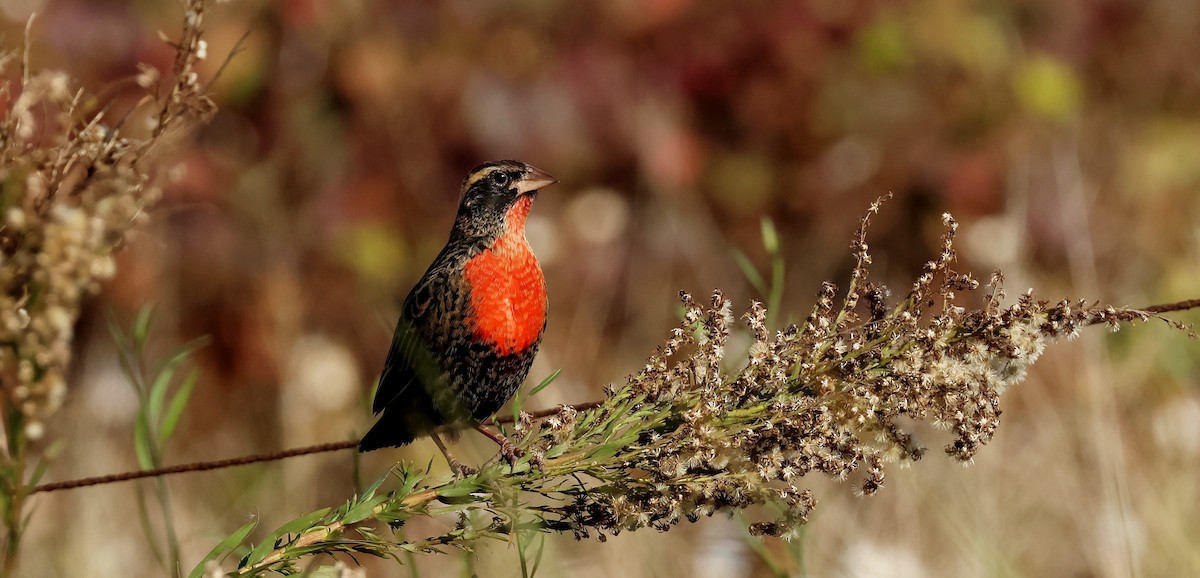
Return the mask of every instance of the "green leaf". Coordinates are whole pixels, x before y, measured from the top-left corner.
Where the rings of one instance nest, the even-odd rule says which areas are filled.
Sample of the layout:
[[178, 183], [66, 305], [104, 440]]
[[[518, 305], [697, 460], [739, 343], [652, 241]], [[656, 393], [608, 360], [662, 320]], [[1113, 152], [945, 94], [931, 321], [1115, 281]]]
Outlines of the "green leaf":
[[117, 350], [117, 358], [122, 371], [141, 401], [143, 394], [141, 376], [134, 361], [136, 354], [132, 345], [124, 334], [111, 308], [106, 314], [109, 333]]
[[779, 253], [780, 246], [778, 233], [772, 219], [765, 215], [761, 221], [761, 233], [764, 247], [769, 254], [774, 255]]
[[617, 444], [604, 444], [596, 447], [588, 454], [587, 459], [598, 461], [604, 461], [609, 459], [616, 455], [622, 447]]
[[143, 350], [149, 336], [149, 332], [153, 320], [155, 309], [155, 305], [145, 305], [139, 311], [133, 325], [131, 335], [132, 343], [139, 351]]
[[531, 390], [526, 397], [530, 398], [536, 395], [552, 383], [559, 376], [563, 369], [559, 368], [554, 371]]
[[138, 412], [137, 418], [135, 424], [135, 432], [134, 447], [139, 467], [144, 470], [154, 469], [156, 466], [154, 458], [154, 452], [150, 445], [150, 441], [151, 437], [149, 423], [144, 409]]
[[373, 513], [374, 508], [388, 499], [388, 496], [379, 496], [360, 502], [353, 507], [343, 516], [342, 520], [343, 524], [354, 524], [370, 517]]
[[146, 403], [145, 411], [147, 412], [149, 421], [153, 423], [157, 423], [161, 415], [163, 406], [168, 388], [174, 375], [175, 367], [171, 366], [164, 368], [156, 377], [150, 388]]
[[539, 539], [538, 549], [535, 556], [530, 573], [531, 577], [536, 576], [542, 560], [545, 549], [545, 544], [546, 538], [545, 534], [540, 532], [535, 535]]
[[[270, 552], [291, 542], [300, 535], [317, 527], [324, 526], [318, 522], [330, 512], [330, 508], [323, 508], [290, 521], [281, 526], [260, 541], [240, 562], [243, 567], [257, 563], [267, 556]], [[283, 541], [282, 537], [291, 534], [295, 535], [292, 539]]]
[[177, 369], [188, 357], [193, 352], [207, 343], [207, 338], [200, 338], [184, 344], [160, 369], [150, 389], [148, 404], [150, 419], [153, 423], [157, 423], [161, 414], [167, 391]]
[[61, 452], [65, 446], [65, 442], [61, 439], [52, 443], [43, 453], [42, 457], [35, 460], [33, 469], [25, 483], [29, 486], [36, 486], [42, 479], [47, 471], [50, 464]]
[[[389, 476], [392, 473], [390, 472], [381, 476], [366, 489], [364, 490], [362, 494], [364, 498], [371, 498], [377, 490]], [[414, 487], [417, 480], [413, 480], [413, 485]], [[405, 480], [406, 486], [407, 487], [408, 480]]]
[[733, 256], [735, 261], [750, 284], [761, 294], [766, 295], [767, 291], [766, 281], [751, 261], [748, 256], [737, 248], [732, 248]]
[[159, 431], [159, 446], [163, 447], [173, 434], [185, 408], [199, 376], [198, 370], [192, 369], [172, 398], [162, 419]]
[[326, 507], [309, 513], [284, 524], [277, 529], [272, 535], [276, 537], [281, 536], [285, 534], [298, 533], [308, 529], [330, 512], [330, 508]]
[[519, 423], [519, 419], [524, 401], [531, 398], [551, 384], [558, 376], [562, 372], [561, 368], [554, 371], [526, 394], [516, 396], [513, 401], [512, 408], [512, 414], [514, 423]]
[[[522, 410], [523, 404], [525, 397], [518, 391], [512, 401], [511, 407], [513, 423], [519, 423], [519, 417]], [[501, 431], [501, 434], [507, 436], [501, 424], [495, 424], [497, 428]]]
[[242, 567], [250, 566], [259, 562], [265, 558], [268, 554], [275, 549], [278, 542], [278, 536], [273, 535], [256, 544], [248, 554], [244, 557], [240, 563]]
[[228, 552], [242, 543], [249, 534], [257, 525], [258, 521], [251, 521], [229, 535], [211, 550], [193, 569], [189, 574], [187, 578], [203, 578], [207, 569], [207, 564], [223, 554]]
[[469, 482], [461, 479], [458, 483], [438, 489], [437, 494], [440, 497], [450, 498], [468, 496], [479, 491], [481, 488], [479, 484]]

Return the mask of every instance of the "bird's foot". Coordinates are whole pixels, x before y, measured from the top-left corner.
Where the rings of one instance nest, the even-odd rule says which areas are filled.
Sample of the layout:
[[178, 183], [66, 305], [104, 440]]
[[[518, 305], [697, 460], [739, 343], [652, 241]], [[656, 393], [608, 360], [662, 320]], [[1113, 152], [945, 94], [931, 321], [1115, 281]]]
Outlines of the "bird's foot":
[[472, 467], [455, 460], [449, 460], [448, 463], [452, 471], [460, 478], [474, 475], [478, 473], [478, 470]]
[[440, 438], [437, 432], [431, 432], [431, 438], [443, 454], [451, 470], [459, 477], [465, 477], [476, 474], [477, 470], [458, 461], [453, 456]]
[[525, 455], [525, 452], [514, 444], [509, 439], [505, 439], [500, 445], [500, 456], [509, 463], [510, 467], [515, 465], [518, 460]]
[[476, 424], [475, 429], [496, 443], [500, 448], [500, 457], [506, 461], [510, 466], [514, 466], [519, 459], [525, 455], [525, 452], [514, 444], [506, 437], [500, 433], [494, 432], [483, 426]]

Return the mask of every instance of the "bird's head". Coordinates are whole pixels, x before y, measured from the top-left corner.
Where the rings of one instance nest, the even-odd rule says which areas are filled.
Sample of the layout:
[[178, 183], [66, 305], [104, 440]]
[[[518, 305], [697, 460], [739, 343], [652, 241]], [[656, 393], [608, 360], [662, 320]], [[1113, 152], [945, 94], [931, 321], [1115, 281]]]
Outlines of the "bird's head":
[[460, 204], [454, 227], [460, 234], [477, 239], [495, 239], [510, 231], [523, 231], [524, 223], [533, 200], [539, 190], [558, 181], [541, 170], [522, 162], [513, 160], [501, 160], [486, 163], [474, 168], [462, 182]]

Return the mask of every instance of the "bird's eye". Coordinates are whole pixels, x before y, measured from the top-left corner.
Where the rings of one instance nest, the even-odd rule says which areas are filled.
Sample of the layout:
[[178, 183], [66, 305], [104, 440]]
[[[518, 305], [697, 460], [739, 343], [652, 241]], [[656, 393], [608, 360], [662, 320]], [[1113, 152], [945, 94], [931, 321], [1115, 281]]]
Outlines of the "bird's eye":
[[495, 186], [503, 187], [507, 186], [511, 180], [509, 176], [505, 171], [496, 170], [491, 173], [489, 177]]

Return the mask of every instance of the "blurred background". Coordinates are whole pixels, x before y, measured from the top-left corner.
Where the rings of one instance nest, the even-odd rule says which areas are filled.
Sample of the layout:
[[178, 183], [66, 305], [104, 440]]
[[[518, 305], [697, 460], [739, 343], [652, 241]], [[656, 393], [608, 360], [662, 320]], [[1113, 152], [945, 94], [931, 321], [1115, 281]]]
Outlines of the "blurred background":
[[[597, 399], [604, 383], [624, 381], [676, 324], [678, 289], [701, 296], [722, 287], [740, 309], [761, 296], [737, 264], [736, 252], [769, 271], [759, 223], [769, 217], [778, 229], [787, 268], [780, 322], [802, 319], [823, 279], [846, 284], [851, 234], [872, 199], [894, 193], [869, 232], [875, 278], [902, 295], [937, 246], [943, 211], [960, 220], [959, 267], [984, 281], [997, 267], [1005, 271], [1010, 299], [1032, 286], [1045, 299], [1080, 298], [1133, 307], [1200, 296], [1200, 6], [1175, 0], [911, 1], [795, 0], [407, 1], [240, 0], [216, 5], [208, 17], [208, 73], [214, 75], [242, 35], [248, 35], [211, 89], [220, 113], [181, 147], [152, 225], [118, 255], [118, 275], [84, 310], [66, 407], [48, 425], [47, 440], [63, 442], [49, 481], [137, 469], [131, 438], [136, 399], [119, 368], [104, 317], [131, 320], [144, 303], [158, 304], [152, 353], [163, 356], [197, 336], [212, 338], [192, 359], [202, 375], [166, 463], [230, 457], [353, 437], [369, 426], [366, 395], [381, 365], [401, 300], [446, 240], [462, 177], [478, 162], [521, 158], [562, 181], [539, 196], [527, 228], [551, 293], [549, 327], [530, 381], [564, 369], [556, 383], [529, 403], [535, 407]], [[936, 432], [923, 439], [934, 451], [910, 469], [892, 469], [884, 492], [856, 498], [847, 484], [812, 478], [820, 504], [802, 541], [754, 549], [736, 520], [709, 519], [662, 534], [644, 531], [597, 543], [550, 535], [541, 571], [548, 576], [769, 576], [773, 563], [794, 576], [1200, 576], [1200, 345], [1158, 322], [1108, 332], [1098, 328], [1049, 349], [1024, 384], [1008, 393], [999, 435], [966, 469], [942, 455]], [[180, 4], [142, 0], [3, 0], [0, 11], [5, 47], [16, 48], [33, 11], [31, 65], [66, 70], [86, 87], [118, 98], [141, 62], [168, 70], [172, 51], [156, 34], [179, 30]], [[261, 518], [260, 534], [299, 514], [343, 501], [355, 487], [352, 455], [343, 452], [168, 479], [186, 568], [251, 516]], [[156, 576], [165, 574], [140, 528], [135, 487], [125, 483], [38, 497], [21, 565], [27, 576]], [[493, 542], [475, 555], [422, 556], [415, 565], [421, 575], [520, 576], [515, 546]], [[437, 450], [425, 442], [364, 456], [359, 476], [372, 481], [399, 459], [427, 462]], [[488, 459], [495, 446], [468, 434], [456, 446], [468, 462]], [[369, 576], [406, 575], [389, 561], [363, 560]], [[411, 523], [408, 535], [440, 534], [452, 521]]]

